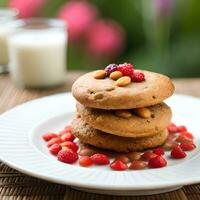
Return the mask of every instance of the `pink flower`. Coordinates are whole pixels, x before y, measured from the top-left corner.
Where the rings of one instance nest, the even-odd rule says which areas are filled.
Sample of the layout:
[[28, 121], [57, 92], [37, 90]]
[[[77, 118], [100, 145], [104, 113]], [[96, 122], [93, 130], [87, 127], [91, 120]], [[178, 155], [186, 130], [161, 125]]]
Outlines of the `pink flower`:
[[69, 38], [71, 41], [75, 41], [83, 37], [85, 33], [91, 26], [96, 19], [97, 13], [97, 11], [95, 7], [87, 2], [83, 1], [72, 1], [67, 3], [60, 9], [59, 14], [59, 18], [65, 20], [67, 24], [69, 32]]
[[46, 1], [47, 0], [10, 0], [9, 5], [9, 7], [14, 8], [16, 8], [19, 12], [19, 17], [22, 18], [28, 18], [33, 16], [37, 13], [38, 9], [39, 9], [43, 6]]
[[120, 25], [113, 21], [109, 20], [99, 20], [88, 31], [87, 39], [88, 41], [87, 45], [88, 47], [89, 52], [91, 52], [92, 56], [94, 56], [97, 58], [113, 58], [120, 54], [122, 52], [124, 45], [124, 31], [122, 27]]

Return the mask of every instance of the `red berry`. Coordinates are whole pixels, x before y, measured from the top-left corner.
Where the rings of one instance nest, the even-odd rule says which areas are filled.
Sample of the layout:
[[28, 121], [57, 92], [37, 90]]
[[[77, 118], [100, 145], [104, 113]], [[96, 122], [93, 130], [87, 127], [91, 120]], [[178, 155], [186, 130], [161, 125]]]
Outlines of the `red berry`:
[[126, 164], [120, 160], [115, 160], [114, 162], [110, 164], [110, 168], [117, 171], [123, 171], [128, 169], [128, 168], [127, 164]]
[[75, 152], [79, 151], [78, 150], [78, 147], [76, 143], [69, 141], [68, 141], [61, 143], [62, 148], [63, 147], [66, 147], [74, 151]]
[[156, 148], [158, 149], [154, 149], [153, 152], [155, 154], [160, 156], [165, 154], [164, 150], [161, 148]]
[[99, 165], [106, 165], [110, 163], [108, 156], [104, 154], [98, 153], [97, 153], [92, 156], [91, 157], [94, 163], [94, 164]]
[[171, 123], [167, 128], [169, 133], [177, 133], [178, 131], [177, 126], [175, 124]]
[[196, 148], [196, 145], [192, 142], [188, 141], [190, 142], [185, 142], [181, 144], [180, 145], [181, 149], [185, 151], [190, 151]]
[[61, 139], [63, 142], [68, 141], [72, 141], [76, 138], [75, 137], [71, 132], [66, 132], [68, 133], [65, 133], [61, 135]]
[[144, 169], [147, 165], [147, 163], [143, 161], [142, 161], [137, 160], [133, 161], [129, 167], [131, 169], [137, 170], [140, 169]]
[[118, 65], [114, 64], [109, 64], [105, 69], [107, 76], [108, 76], [113, 72], [117, 70]]
[[52, 138], [47, 144], [48, 147], [52, 146], [54, 144], [60, 144], [61, 142], [61, 141], [60, 137], [54, 137], [56, 138]]
[[62, 148], [60, 144], [53, 144], [53, 145], [49, 147], [49, 151], [54, 155], [57, 155], [58, 153]]
[[72, 126], [70, 125], [68, 125], [64, 127], [64, 130], [68, 132], [71, 132], [72, 130]]
[[124, 163], [128, 163], [129, 162], [129, 158], [125, 155], [124, 154], [120, 154], [116, 156], [116, 160], [119, 160], [123, 162]]
[[148, 163], [148, 166], [151, 168], [161, 168], [166, 166], [167, 165], [167, 161], [161, 156], [157, 156], [155, 157], [150, 159]]
[[57, 154], [57, 159], [62, 162], [66, 163], [71, 164], [77, 161], [78, 159], [78, 154], [75, 152], [69, 149], [70, 150], [63, 150], [59, 151], [58, 156]]
[[173, 147], [178, 145], [178, 143], [174, 141], [166, 141], [164, 145], [163, 146], [164, 149], [167, 150], [171, 150]]
[[96, 153], [98, 153], [94, 150], [89, 148], [83, 148], [85, 149], [81, 149], [79, 152], [79, 155], [82, 156], [91, 156], [95, 154]]
[[177, 131], [180, 132], [186, 132], [187, 130], [187, 128], [186, 127], [182, 125], [183, 126], [177, 126]]
[[141, 158], [141, 153], [139, 152], [131, 152], [127, 153], [127, 156], [131, 161], [138, 160]]
[[193, 139], [193, 135], [191, 133], [187, 132], [184, 132], [180, 134], [176, 140], [176, 141], [181, 143], [189, 141], [192, 141]]
[[141, 157], [141, 159], [147, 161], [152, 158], [156, 157], [158, 155], [155, 154], [151, 151], [147, 151], [143, 153]]
[[91, 157], [88, 156], [84, 156], [79, 159], [79, 164], [84, 167], [87, 167], [93, 165], [93, 161]]
[[182, 150], [180, 146], [175, 146], [172, 148], [171, 155], [172, 158], [181, 159], [186, 157], [186, 153]]
[[59, 136], [55, 133], [46, 133], [41, 137], [46, 141], [48, 141], [52, 139], [53, 138], [57, 137]]
[[124, 63], [125, 64], [120, 64], [117, 68], [118, 71], [121, 71], [124, 76], [130, 76], [131, 77], [133, 75], [134, 71], [133, 65], [132, 64]]
[[134, 73], [131, 77], [132, 81], [135, 82], [141, 82], [145, 80], [145, 76], [144, 73], [140, 72], [134, 72]]

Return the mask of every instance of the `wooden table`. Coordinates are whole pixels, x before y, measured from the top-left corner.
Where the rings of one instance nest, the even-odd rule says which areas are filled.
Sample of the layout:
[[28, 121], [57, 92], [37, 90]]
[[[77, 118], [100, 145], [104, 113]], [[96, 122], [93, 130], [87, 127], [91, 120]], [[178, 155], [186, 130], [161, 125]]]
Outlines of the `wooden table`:
[[[74, 200], [98, 199], [99, 200], [103, 199], [122, 200], [176, 200], [200, 200], [200, 184], [196, 185], [186, 186], [181, 189], [177, 191], [172, 192], [158, 195], [137, 197], [121, 197], [111, 196], [92, 194], [84, 192], [77, 191], [67, 186], [52, 183], [37, 179], [18, 172], [0, 162], [0, 200], [28, 200], [26, 199], [43, 200], [50, 199], [55, 200], [59, 199]], [[30, 100], [35, 99], [40, 97], [62, 92], [69, 91], [73, 82], [81, 73], [79, 72], [69, 72], [66, 78], [66, 81], [64, 86], [57, 88], [45, 90], [27, 90], [17, 89], [10, 80], [9, 75], [0, 75], [0, 113], [1, 113], [17, 105]], [[176, 92], [181, 93], [187, 94], [195, 96], [200, 97], [200, 79], [176, 79], [174, 81], [176, 88]]]

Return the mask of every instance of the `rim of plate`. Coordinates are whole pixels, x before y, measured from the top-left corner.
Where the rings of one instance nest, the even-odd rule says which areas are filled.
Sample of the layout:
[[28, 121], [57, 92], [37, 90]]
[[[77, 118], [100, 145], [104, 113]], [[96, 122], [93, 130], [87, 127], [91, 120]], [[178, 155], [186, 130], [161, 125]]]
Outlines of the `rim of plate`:
[[[63, 94], [57, 94], [33, 100], [17, 106], [14, 108], [0, 115], [0, 158], [2, 162], [15, 169], [23, 173], [39, 178], [58, 183], [63, 184], [92, 189], [115, 190], [145, 190], [167, 188], [184, 185], [196, 183], [200, 182], [200, 173], [199, 169], [200, 160], [200, 156], [197, 155], [186, 161], [176, 165], [166, 167], [166, 168], [137, 171], [127, 171], [121, 172], [106, 170], [87, 168], [64, 164], [52, 159], [36, 150], [29, 141], [29, 136], [28, 132], [38, 124], [55, 116], [67, 112], [73, 112], [75, 108], [75, 101], [72, 97], [71, 93], [67, 93]], [[176, 94], [168, 100], [172, 103], [176, 101], [181, 102], [179, 109], [182, 113], [195, 115], [196, 118], [200, 118], [200, 113], [197, 112], [200, 108], [200, 99], [185, 95]], [[188, 110], [181, 111], [181, 107], [189, 106]], [[65, 112], [65, 107], [67, 108]], [[198, 155], [200, 154], [198, 150]]]

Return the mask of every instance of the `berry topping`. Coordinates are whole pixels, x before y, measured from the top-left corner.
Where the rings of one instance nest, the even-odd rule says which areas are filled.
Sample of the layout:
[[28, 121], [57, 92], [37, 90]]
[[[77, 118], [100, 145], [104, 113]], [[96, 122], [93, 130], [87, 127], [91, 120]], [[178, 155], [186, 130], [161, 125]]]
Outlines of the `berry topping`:
[[180, 145], [181, 149], [185, 151], [190, 151], [196, 148], [196, 145], [192, 142], [188, 141], [190, 142], [185, 142], [181, 144]]
[[193, 139], [193, 135], [191, 133], [187, 132], [184, 132], [180, 134], [176, 140], [178, 142], [183, 143], [188, 141], [192, 141]]
[[120, 160], [115, 160], [114, 162], [110, 164], [110, 168], [114, 170], [119, 171], [127, 170], [128, 168], [127, 164], [126, 164]]
[[97, 153], [92, 156], [91, 157], [93, 161], [94, 164], [99, 165], [106, 165], [110, 163], [108, 156], [104, 154], [98, 153]]
[[65, 132], [67, 133], [63, 133], [61, 136], [62, 143], [63, 142], [68, 141], [72, 141], [76, 138], [75, 137], [71, 132]]
[[133, 75], [134, 71], [133, 65], [132, 64], [124, 63], [125, 64], [120, 64], [117, 68], [118, 71], [121, 71], [124, 76], [130, 76], [131, 77]]
[[129, 158], [125, 155], [124, 154], [120, 154], [116, 156], [116, 160], [119, 160], [123, 162], [124, 163], [128, 163], [129, 162]]
[[46, 141], [48, 141], [52, 139], [53, 138], [57, 137], [59, 136], [55, 133], [46, 133], [41, 137]]
[[151, 168], [161, 168], [166, 166], [167, 165], [167, 161], [161, 156], [157, 156], [155, 157], [150, 159], [148, 163], [148, 166]]
[[62, 148], [63, 147], [66, 147], [72, 150], [72, 151], [77, 152], [78, 151], [78, 147], [76, 143], [69, 141], [68, 141], [61, 143]]
[[60, 137], [56, 137], [52, 138], [52, 139], [48, 141], [47, 146], [49, 147], [53, 145], [54, 144], [60, 144], [61, 142], [61, 141]]
[[93, 165], [93, 161], [91, 157], [88, 156], [84, 156], [79, 159], [79, 164], [84, 167], [87, 167]]
[[178, 131], [177, 126], [175, 124], [171, 123], [167, 128], [169, 133], [177, 133]]
[[91, 156], [95, 154], [96, 153], [98, 153], [94, 150], [89, 148], [83, 148], [85, 149], [81, 149], [79, 152], [79, 155], [82, 156]]
[[141, 159], [147, 161], [152, 158], [156, 157], [157, 155], [151, 151], [147, 151], [143, 153], [141, 157]]
[[187, 130], [188, 129], [184, 126], [182, 124], [181, 126], [177, 126], [177, 131], [180, 132], [186, 132]]
[[172, 148], [171, 155], [172, 158], [181, 159], [186, 157], [186, 153], [182, 150], [180, 146], [175, 146]]
[[135, 82], [141, 82], [145, 80], [145, 76], [144, 73], [140, 72], [134, 72], [131, 76], [132, 81]]
[[138, 160], [141, 158], [141, 153], [139, 152], [131, 152], [127, 153], [127, 156], [131, 161]]
[[58, 156], [57, 154], [57, 159], [62, 162], [66, 163], [71, 164], [77, 161], [78, 159], [78, 154], [75, 152], [69, 149], [67, 150], [63, 150], [59, 151]]
[[118, 65], [116, 64], [109, 64], [105, 69], [107, 76], [108, 76], [113, 72], [117, 70]]
[[53, 144], [53, 145], [49, 147], [49, 151], [54, 155], [57, 155], [58, 153], [62, 148], [60, 144]]
[[147, 163], [143, 161], [142, 161], [137, 160], [133, 161], [129, 167], [129, 169], [132, 169], [137, 170], [146, 168], [147, 164]]
[[165, 154], [164, 150], [161, 148], [156, 148], [158, 149], [154, 149], [153, 152], [155, 154], [160, 156]]

